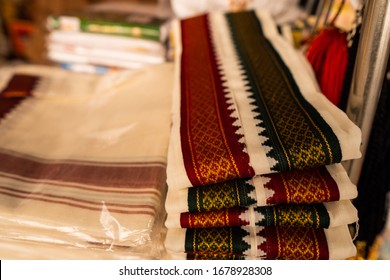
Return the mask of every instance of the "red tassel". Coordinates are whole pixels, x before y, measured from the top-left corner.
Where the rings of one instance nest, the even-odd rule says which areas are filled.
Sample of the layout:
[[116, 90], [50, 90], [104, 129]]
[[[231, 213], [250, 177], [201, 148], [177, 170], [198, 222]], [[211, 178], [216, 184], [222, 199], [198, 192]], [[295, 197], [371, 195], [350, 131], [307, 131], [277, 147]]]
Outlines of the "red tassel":
[[309, 46], [306, 55], [313, 68], [320, 87], [323, 93], [331, 102], [337, 106], [339, 106], [342, 93], [343, 84], [348, 60], [348, 49], [346, 33], [342, 32], [335, 27], [330, 27], [322, 30], [317, 37], [315, 37]]

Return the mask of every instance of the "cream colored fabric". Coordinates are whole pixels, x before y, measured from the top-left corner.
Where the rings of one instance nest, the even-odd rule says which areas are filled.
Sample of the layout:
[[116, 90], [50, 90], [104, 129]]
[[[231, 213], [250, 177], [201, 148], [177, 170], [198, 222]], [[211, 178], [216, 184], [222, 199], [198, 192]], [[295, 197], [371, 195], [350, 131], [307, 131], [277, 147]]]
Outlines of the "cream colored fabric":
[[114, 248], [120, 246], [135, 248], [149, 247], [160, 242], [159, 233], [164, 218], [165, 182], [165, 174], [170, 127], [170, 119], [173, 65], [166, 64], [135, 71], [122, 71], [100, 76], [91, 76], [68, 72], [53, 67], [37, 66], [23, 66], [0, 69], [0, 90], [16, 72], [43, 77], [31, 96], [26, 99], [0, 122], [0, 156], [9, 160], [0, 163], [0, 237], [5, 238], [10, 237], [22, 240], [43, 240], [49, 243], [64, 243], [70, 246]]
[[118, 249], [114, 251], [100, 248], [86, 248], [71, 246], [61, 245], [49, 243], [33, 241], [27, 241], [15, 239], [0, 239], [0, 259], [5, 260], [133, 260], [144, 259], [145, 255], [129, 254], [128, 249]]

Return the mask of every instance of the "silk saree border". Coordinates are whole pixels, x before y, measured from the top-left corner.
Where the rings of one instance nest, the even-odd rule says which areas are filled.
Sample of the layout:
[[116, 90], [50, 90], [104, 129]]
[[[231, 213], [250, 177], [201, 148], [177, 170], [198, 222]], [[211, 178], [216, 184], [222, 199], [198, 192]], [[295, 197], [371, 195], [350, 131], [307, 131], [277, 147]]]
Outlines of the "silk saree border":
[[337, 184], [325, 166], [317, 168], [312, 168], [301, 170], [295, 170], [264, 175], [269, 181], [264, 185], [267, 189], [272, 191], [275, 194], [267, 198], [267, 204], [276, 204], [281, 202], [290, 203], [313, 203], [335, 201], [340, 200], [340, 193]]
[[244, 228], [236, 227], [226, 227], [224, 228], [210, 228], [188, 229], [186, 230], [185, 247], [185, 252], [190, 253], [203, 253], [201, 252], [210, 253], [238, 254], [242, 254], [251, 248], [250, 244], [243, 239], [250, 234]]
[[[256, 112], [251, 112], [253, 105], [248, 92], [248, 79], [239, 75], [245, 70], [236, 56], [237, 52], [231, 42], [230, 33], [224, 13], [213, 13], [208, 16], [211, 39], [214, 45], [218, 68], [221, 72], [224, 89], [232, 90], [225, 95], [228, 99], [233, 96], [229, 104], [230, 109], [243, 106], [248, 114], [242, 118], [241, 110], [231, 114], [237, 119], [234, 124], [240, 124], [237, 133], [241, 142], [246, 146], [245, 151], [250, 155], [250, 164], [257, 175], [267, 174], [276, 170], [270, 168], [275, 165], [275, 160], [266, 156], [270, 148], [262, 144], [268, 140], [258, 132], [265, 129], [257, 125]], [[293, 50], [289, 44], [270, 25], [274, 24], [270, 16], [260, 16], [261, 12], [256, 10], [256, 14], [264, 25], [267, 38], [290, 70], [303, 96], [321, 115], [335, 133], [339, 137], [343, 160], [358, 158], [360, 154], [359, 148], [360, 142], [360, 131], [343, 113], [334, 108], [318, 90], [314, 78], [310, 71], [309, 65], [304, 60], [303, 56]], [[168, 184], [171, 189], [181, 189], [196, 186], [191, 181], [187, 172], [188, 165], [183, 156], [183, 147], [181, 131], [182, 118], [181, 111], [182, 98], [181, 85], [183, 68], [182, 61], [182, 52], [186, 50], [183, 46], [181, 21], [174, 21], [175, 36], [178, 40], [175, 53], [176, 61], [175, 89], [173, 99], [173, 115], [172, 138], [169, 149]], [[243, 92], [245, 96], [237, 96], [231, 92], [239, 83], [238, 91]], [[229, 79], [233, 76], [239, 79]], [[240, 139], [241, 134], [246, 136]], [[297, 75], [297, 72], [305, 75]], [[193, 55], [197, 57], [196, 51]]]
[[325, 260], [329, 259], [329, 251], [328, 244], [325, 233], [323, 229], [319, 229], [300, 227], [266, 227], [257, 234], [267, 236], [267, 242], [264, 242], [257, 247], [262, 251], [267, 252], [268, 259], [269, 258], [292, 260]]
[[246, 206], [254, 204], [256, 201], [251, 196], [251, 192], [253, 192], [255, 188], [244, 179], [237, 179], [235, 180], [230, 180], [202, 187], [196, 187], [188, 189], [188, 198], [187, 196], [189, 212], [200, 212], [224, 209], [225, 208], [230, 208], [236, 206]]
[[[264, 186], [268, 191], [274, 193], [266, 201], [267, 205], [286, 203], [316, 203], [332, 201], [336, 201], [340, 199], [340, 193], [337, 184], [334, 179], [330, 174], [326, 167], [321, 167], [314, 169], [308, 169], [301, 171], [294, 170], [264, 175], [262, 177], [265, 182]], [[256, 188], [250, 179], [237, 179], [206, 186], [189, 188], [187, 197], [188, 203], [188, 212], [200, 212], [205, 211], [218, 210], [235, 206], [248, 206], [256, 204], [257, 200], [252, 194]]]
[[266, 129], [261, 133], [269, 139], [265, 144], [273, 148], [267, 155], [276, 159], [277, 163], [272, 169], [278, 171], [308, 168], [340, 162], [342, 157], [339, 141], [329, 125], [323, 119], [314, 107], [304, 99], [290, 72], [279, 55], [263, 33], [261, 24], [254, 11], [225, 14], [230, 25], [232, 36], [238, 53], [244, 67], [246, 78], [249, 82], [259, 115], [264, 121], [260, 123]]
[[275, 226], [298, 227], [332, 228], [347, 224], [354, 224], [359, 220], [357, 210], [350, 199], [340, 201], [310, 204], [282, 204], [270, 206], [235, 207], [206, 212], [198, 212], [192, 213], [188, 212], [178, 213], [168, 213], [165, 224], [168, 228], [185, 228], [243, 226]]
[[246, 226], [252, 224], [252, 226], [274, 226], [297, 227], [328, 228], [330, 224], [330, 218], [326, 208], [323, 204], [283, 204], [275, 206], [267, 206], [250, 208], [238, 207], [229, 208], [210, 212], [190, 213], [180, 213], [180, 224], [182, 228], [196, 228], [219, 227]]
[[[329, 259], [329, 250], [326, 236], [323, 229], [284, 227], [261, 227], [256, 230], [256, 236], [251, 238], [251, 229], [243, 227], [228, 227], [224, 228], [186, 229], [185, 246], [185, 253], [190, 254], [217, 254], [231, 256], [237, 255], [268, 259], [316, 260], [320, 260]], [[257, 240], [257, 242], [252, 241]]]
[[225, 89], [222, 84], [222, 77], [218, 68], [208, 25], [208, 15], [201, 16], [181, 21], [182, 54], [181, 59], [181, 121], [180, 134], [185, 167], [192, 185], [206, 185], [235, 178], [242, 178], [254, 176], [254, 171], [249, 165], [249, 156], [244, 150], [244, 146], [239, 139], [243, 136], [236, 133], [239, 128], [234, 125], [235, 120], [232, 114], [235, 109], [229, 108], [228, 101], [226, 97]]
[[[260, 23], [254, 12], [227, 13], [233, 37], [247, 77], [253, 92], [252, 98], [256, 101], [257, 108], [265, 126], [262, 134], [269, 139], [265, 144], [273, 147], [267, 155], [277, 159], [277, 163], [273, 171], [278, 171], [314, 167], [341, 161], [342, 156], [338, 140], [331, 129], [318, 113], [302, 96], [289, 71], [275, 50], [262, 33]], [[201, 118], [207, 110], [209, 116], [215, 105], [205, 110], [205, 105], [214, 104], [213, 100], [223, 94], [221, 77], [219, 77], [210, 39], [207, 15], [186, 20], [181, 22], [183, 50], [181, 63], [182, 67], [181, 89], [182, 93], [182, 123], [181, 130], [183, 154], [187, 172], [194, 185], [204, 185], [207, 181], [199, 181], [201, 174], [211, 183], [216, 182], [218, 174], [224, 173], [224, 181], [236, 177], [242, 177], [237, 170], [238, 165], [233, 162], [230, 166], [226, 166], [226, 158], [233, 159], [234, 154], [227, 148], [224, 153], [219, 149], [222, 143], [214, 142], [229, 139], [223, 134], [219, 137], [203, 130], [207, 127], [200, 125], [206, 123], [208, 127], [214, 123]], [[229, 114], [223, 115], [226, 102], [222, 102], [215, 116], [220, 124], [224, 118], [229, 118]], [[219, 157], [215, 158], [216, 154], [226, 154], [224, 163]], [[200, 146], [198, 152], [194, 149], [196, 144]], [[216, 92], [211, 96], [205, 96], [210, 92]], [[231, 128], [232, 121], [224, 130]], [[188, 126], [189, 121], [193, 121], [193, 126]], [[208, 64], [211, 67], [200, 67]], [[277, 91], [280, 97], [275, 98]], [[208, 74], [204, 69], [209, 69]], [[192, 168], [187, 167], [192, 164]], [[195, 176], [198, 181], [194, 181]]]

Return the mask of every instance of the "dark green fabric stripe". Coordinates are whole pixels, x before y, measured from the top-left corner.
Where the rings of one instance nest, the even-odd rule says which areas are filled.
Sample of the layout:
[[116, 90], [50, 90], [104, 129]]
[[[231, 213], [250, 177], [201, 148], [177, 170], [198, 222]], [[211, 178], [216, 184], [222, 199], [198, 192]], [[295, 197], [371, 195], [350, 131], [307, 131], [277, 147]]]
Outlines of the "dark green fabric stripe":
[[186, 230], [185, 244], [185, 252], [194, 252], [196, 251], [194, 246], [195, 242], [195, 233], [197, 233], [193, 230]]
[[218, 210], [225, 208], [230, 208], [236, 206], [249, 206], [254, 204], [257, 202], [249, 195], [255, 188], [250, 184], [249, 184], [247, 179], [237, 179], [223, 182], [202, 187], [193, 187], [188, 189], [187, 203], [188, 203], [189, 212], [200, 212]]
[[341, 150], [338, 139], [330, 127], [323, 119], [313, 106], [304, 99], [290, 72], [279, 55], [265, 37], [262, 30], [261, 24], [253, 11], [247, 12], [225, 14], [231, 30], [233, 40], [238, 54], [241, 60], [246, 79], [253, 93], [253, 103], [263, 122], [261, 125], [266, 129], [260, 134], [270, 139], [264, 144], [273, 147], [267, 156], [274, 158], [278, 163], [272, 170], [280, 171], [320, 166], [340, 162], [342, 157]]
[[251, 248], [250, 244], [247, 243], [244, 239], [245, 237], [249, 235], [249, 234], [247, 231], [240, 227], [234, 227], [232, 228], [233, 252], [235, 254], [242, 254]]
[[210, 228], [188, 229], [186, 230], [185, 249], [185, 253], [214, 253], [237, 254], [241, 254], [246, 251], [251, 247], [244, 239], [249, 233], [242, 228], [238, 227], [224, 227], [222, 228]]
[[329, 228], [330, 222], [330, 218], [326, 208], [323, 204], [286, 204], [282, 205], [259, 207], [255, 207], [255, 211], [263, 215], [265, 218], [256, 222], [256, 226], [285, 226], [300, 227], [323, 228]]

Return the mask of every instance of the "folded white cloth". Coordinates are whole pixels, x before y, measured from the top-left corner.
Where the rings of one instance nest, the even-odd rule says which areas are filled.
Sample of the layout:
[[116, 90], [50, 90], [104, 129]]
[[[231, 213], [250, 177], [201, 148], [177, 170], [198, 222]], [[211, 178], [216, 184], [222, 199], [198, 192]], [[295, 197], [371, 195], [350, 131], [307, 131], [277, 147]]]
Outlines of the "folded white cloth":
[[[328, 166], [325, 167], [331, 180], [324, 175], [306, 173], [307, 177], [301, 172], [296, 172], [295, 176], [289, 179], [285, 176], [280, 176], [280, 173], [275, 173], [271, 175], [260, 175], [250, 179], [244, 180], [221, 183], [214, 185], [173, 190], [169, 189], [166, 200], [165, 206], [168, 213], [178, 213], [215, 210], [237, 206], [248, 206], [252, 205], [259, 206], [273, 205], [283, 203], [318, 203], [330, 201], [345, 200], [353, 199], [357, 197], [357, 190], [356, 185], [352, 184], [344, 168], [339, 164]], [[212, 196], [214, 201], [209, 201]]]
[[[94, 246], [138, 248], [159, 241], [158, 232], [161, 228], [164, 217], [164, 202], [166, 190], [166, 167], [170, 125], [171, 96], [173, 75], [172, 64], [164, 64], [137, 71], [123, 71], [100, 76], [91, 76], [68, 72], [56, 68], [41, 66], [23, 66], [0, 69], [0, 90], [16, 74], [36, 75], [41, 80], [34, 90], [32, 96], [28, 97], [0, 121], [0, 236], [27, 240], [40, 238], [59, 243], [84, 247]], [[23, 234], [15, 237], [12, 227], [5, 227], [8, 224], [18, 225]]]
[[168, 229], [167, 236], [165, 242], [167, 253], [165, 257], [169, 259], [204, 258], [208, 259], [216, 257], [221, 259], [226, 258], [261, 259], [328, 259], [333, 260], [346, 259], [356, 255], [356, 248], [353, 243], [348, 227], [346, 225], [328, 229], [292, 228], [254, 227], [201, 229]]
[[[268, 13], [257, 11], [226, 14], [214, 13], [184, 20], [175, 24], [177, 42], [176, 49], [176, 82], [173, 100], [173, 122], [168, 161], [168, 184], [171, 190], [191, 187], [195, 185], [206, 185], [238, 177], [249, 177], [292, 169], [331, 164], [360, 157], [361, 132], [359, 128], [349, 120], [346, 114], [329, 102], [319, 90], [311, 70], [302, 55], [278, 34], [275, 24]], [[213, 53], [203, 58], [202, 53]]]

